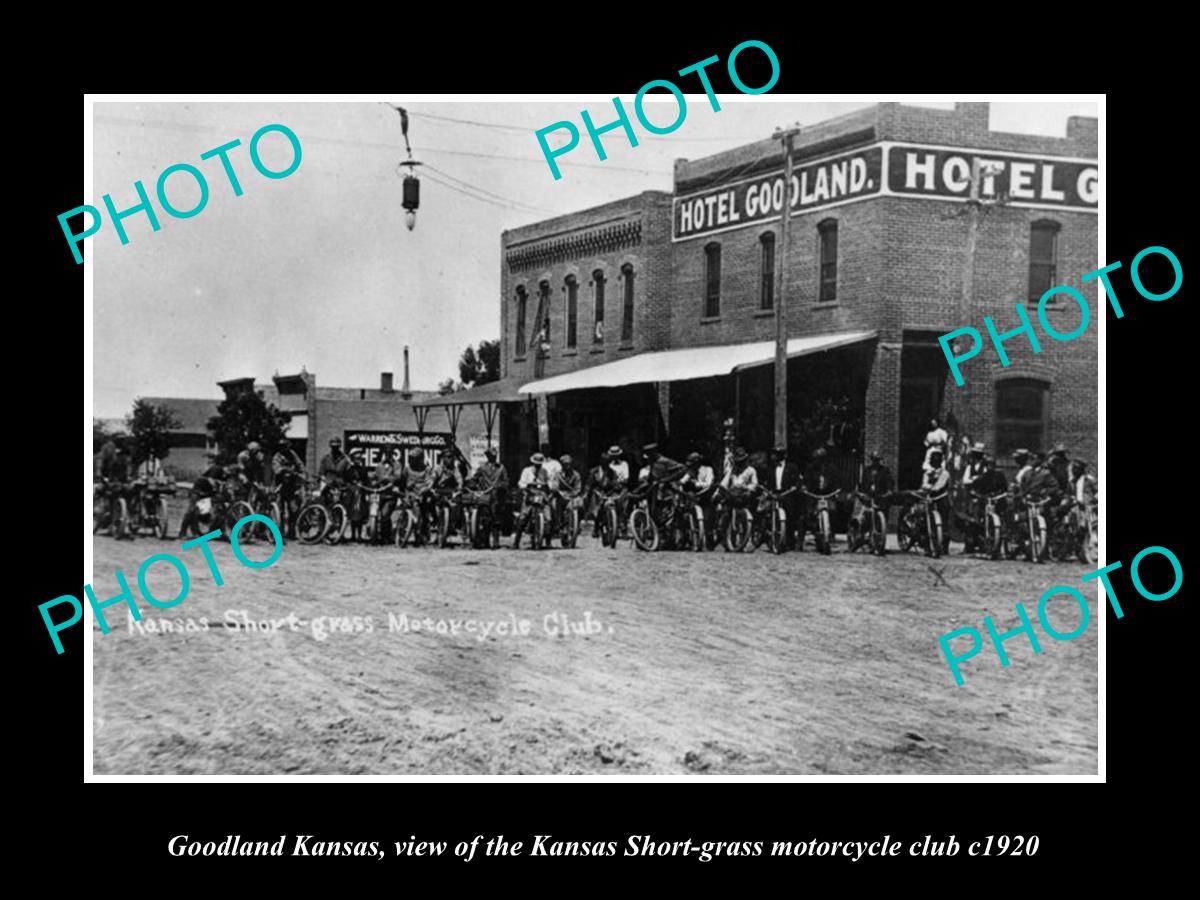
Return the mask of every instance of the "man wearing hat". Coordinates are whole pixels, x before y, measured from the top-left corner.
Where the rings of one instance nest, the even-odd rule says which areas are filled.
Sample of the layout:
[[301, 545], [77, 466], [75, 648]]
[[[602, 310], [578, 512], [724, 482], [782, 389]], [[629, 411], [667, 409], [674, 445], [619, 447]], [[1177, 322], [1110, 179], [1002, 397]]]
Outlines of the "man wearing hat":
[[769, 485], [771, 489], [777, 492], [792, 490], [790, 494], [781, 501], [787, 517], [787, 533], [786, 540], [787, 546], [795, 549], [798, 543], [796, 539], [799, 533], [802, 504], [802, 498], [797, 489], [803, 485], [799, 465], [788, 460], [787, 447], [781, 444], [773, 449]]
[[1057, 481], [1062, 492], [1069, 493], [1071, 488], [1070, 466], [1067, 454], [1067, 448], [1060, 442], [1055, 445], [1050, 453], [1047, 467]]
[[330, 485], [342, 485], [350, 466], [350, 459], [341, 449], [342, 443], [340, 438], [334, 436], [329, 442], [329, 452], [323, 456], [319, 464], [318, 474]]
[[[518, 481], [518, 488], [524, 492], [539, 487], [549, 489], [548, 475], [545, 467], [546, 457], [539, 451], [530, 457], [530, 464], [523, 469]], [[521, 509], [514, 532], [513, 550], [519, 548], [522, 534], [531, 514], [532, 508], [529, 503], [526, 496], [523, 500]]]
[[745, 448], [738, 446], [733, 453], [731, 467], [725, 474], [720, 484], [721, 488], [728, 494], [729, 505], [724, 509], [720, 520], [717, 525], [718, 534], [723, 533], [728, 525], [730, 513], [728, 508], [748, 505], [758, 488], [757, 470], [750, 464], [750, 457]]
[[687, 471], [682, 477], [681, 482], [697, 495], [702, 495], [710, 491], [714, 483], [715, 477], [712, 467], [703, 464], [703, 458], [700, 453], [692, 451], [686, 458], [685, 464]]
[[[970, 553], [980, 548], [984, 533], [984, 525], [983, 518], [988, 498], [1006, 492], [1008, 486], [1006, 476], [996, 468], [994, 459], [984, 453], [982, 444], [975, 444], [971, 450], [972, 455], [979, 449], [979, 459], [968, 465], [968, 472], [974, 472], [969, 482], [964, 472], [963, 486], [968, 502], [968, 514], [964, 528], [965, 538], [964, 553]], [[1006, 501], [1000, 500], [997, 506], [998, 513], [1003, 516]]]

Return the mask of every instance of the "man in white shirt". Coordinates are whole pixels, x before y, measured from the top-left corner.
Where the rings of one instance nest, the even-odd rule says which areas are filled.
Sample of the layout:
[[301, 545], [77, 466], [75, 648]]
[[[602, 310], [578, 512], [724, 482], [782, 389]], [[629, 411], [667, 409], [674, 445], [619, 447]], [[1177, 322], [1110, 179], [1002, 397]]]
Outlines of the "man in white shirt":
[[712, 467], [704, 465], [702, 456], [697, 452], [691, 452], [686, 459], [686, 464], [688, 472], [683, 479], [683, 483], [689, 485], [698, 493], [705, 492], [712, 487], [715, 477]]
[[619, 446], [614, 445], [605, 454], [606, 460], [605, 464], [612, 474], [617, 483], [623, 485], [627, 485], [629, 481], [629, 464], [622, 458], [623, 452]]
[[[542, 453], [534, 453], [530, 459], [530, 464], [523, 469], [518, 481], [518, 487], [523, 493], [536, 486], [549, 487], [548, 477], [545, 465], [546, 459]], [[531, 507], [528, 501], [528, 496], [526, 492], [522, 499], [522, 507], [514, 531], [513, 549], [519, 549], [522, 534], [531, 514]]]
[[543, 465], [549, 487], [553, 489], [557, 488], [562, 470], [562, 466], [550, 453], [550, 448], [548, 444], [542, 444], [540, 454], [544, 460]]

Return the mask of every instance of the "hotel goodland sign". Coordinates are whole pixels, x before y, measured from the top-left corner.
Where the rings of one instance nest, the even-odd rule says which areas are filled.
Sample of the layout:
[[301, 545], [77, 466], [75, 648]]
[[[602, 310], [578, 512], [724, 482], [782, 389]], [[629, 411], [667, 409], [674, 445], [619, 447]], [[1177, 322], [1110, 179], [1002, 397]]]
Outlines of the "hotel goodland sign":
[[[792, 213], [796, 215], [880, 196], [916, 197], [940, 201], [963, 202], [970, 198], [972, 165], [978, 159], [981, 200], [999, 200], [1015, 207], [1095, 212], [1097, 208], [1098, 167], [1094, 160], [882, 142], [851, 152], [794, 165], [791, 189]], [[673, 210], [673, 239], [678, 241], [780, 219], [784, 200], [784, 174], [782, 169], [675, 198]]]

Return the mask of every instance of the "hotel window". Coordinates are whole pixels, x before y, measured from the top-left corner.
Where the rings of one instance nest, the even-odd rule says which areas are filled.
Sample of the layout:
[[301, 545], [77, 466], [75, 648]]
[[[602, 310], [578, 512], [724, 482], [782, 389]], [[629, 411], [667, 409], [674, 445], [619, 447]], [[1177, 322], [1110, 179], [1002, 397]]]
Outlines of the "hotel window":
[[633, 341], [634, 293], [635, 279], [633, 265], [626, 263], [621, 269], [623, 280], [623, 302], [621, 336], [621, 342], [626, 343]]
[[1047, 398], [1049, 384], [1042, 380], [1030, 378], [1012, 378], [999, 381], [995, 385], [996, 403], [996, 438], [995, 442], [997, 459], [1006, 458], [1015, 449], [1022, 448], [1032, 451], [1044, 451], [1048, 407]]
[[538, 306], [534, 324], [534, 332], [535, 350], [541, 351], [543, 346], [549, 344], [551, 338], [550, 319], [550, 285], [548, 281], [542, 281], [539, 285], [539, 293]]
[[518, 286], [516, 290], [516, 332], [514, 356], [523, 357], [526, 352], [526, 340], [525, 331], [527, 312], [527, 293], [524, 286]]
[[572, 275], [566, 277], [565, 284], [567, 309], [566, 310], [566, 344], [568, 349], [574, 349], [577, 345], [577, 321], [578, 285], [576, 277]]
[[719, 243], [711, 243], [705, 247], [705, 293], [704, 314], [705, 318], [714, 318], [720, 316], [721, 247]]
[[[1029, 290], [1028, 299], [1030, 304], [1037, 304], [1043, 294], [1053, 286], [1056, 278], [1058, 240], [1060, 225], [1054, 221], [1042, 220], [1031, 224], [1030, 247]], [[1053, 298], [1046, 303], [1053, 304]]]
[[761, 272], [760, 299], [760, 310], [772, 310], [774, 303], [775, 271], [775, 233], [766, 231], [760, 238]]
[[605, 294], [605, 276], [603, 271], [597, 269], [593, 274], [594, 296], [594, 328], [593, 343], [602, 343], [604, 339], [604, 316]]
[[820, 275], [818, 302], [823, 303], [835, 302], [837, 298], [837, 265], [838, 239], [837, 220], [828, 219], [818, 224]]

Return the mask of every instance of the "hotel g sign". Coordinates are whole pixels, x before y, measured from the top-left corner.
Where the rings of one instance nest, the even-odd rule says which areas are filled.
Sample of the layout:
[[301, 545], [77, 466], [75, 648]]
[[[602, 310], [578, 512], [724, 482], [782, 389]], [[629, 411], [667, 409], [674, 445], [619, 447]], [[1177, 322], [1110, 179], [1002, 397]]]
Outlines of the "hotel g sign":
[[[1014, 207], [1097, 211], [1098, 164], [1091, 160], [990, 152], [955, 148], [883, 142], [850, 152], [794, 166], [790, 198], [794, 215], [878, 196], [898, 196], [962, 202], [969, 198], [973, 161], [979, 160], [981, 199], [1001, 200]], [[784, 174], [777, 171], [674, 199], [673, 239], [677, 241], [779, 219], [784, 200]]]

